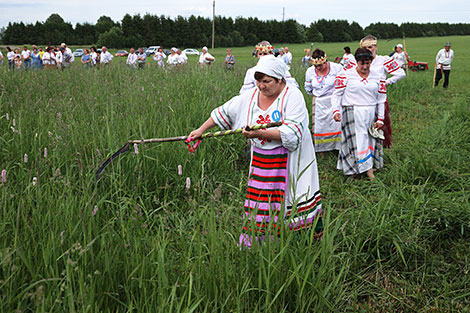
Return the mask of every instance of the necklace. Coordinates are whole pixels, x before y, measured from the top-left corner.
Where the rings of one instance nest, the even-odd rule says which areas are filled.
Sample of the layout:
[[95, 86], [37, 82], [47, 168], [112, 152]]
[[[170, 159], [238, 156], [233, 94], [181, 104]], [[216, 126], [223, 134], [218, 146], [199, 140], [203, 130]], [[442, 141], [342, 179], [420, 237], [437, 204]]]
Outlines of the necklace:
[[[324, 80], [327, 75], [328, 75], [329, 71], [329, 65], [330, 64], [326, 63], [327, 64], [327, 68], [325, 70], [323, 75], [319, 75], [317, 69], [315, 69], [315, 77], [317, 81], [321, 88], [323, 88], [324, 84]], [[319, 78], [319, 77], [321, 77], [320, 81]]]

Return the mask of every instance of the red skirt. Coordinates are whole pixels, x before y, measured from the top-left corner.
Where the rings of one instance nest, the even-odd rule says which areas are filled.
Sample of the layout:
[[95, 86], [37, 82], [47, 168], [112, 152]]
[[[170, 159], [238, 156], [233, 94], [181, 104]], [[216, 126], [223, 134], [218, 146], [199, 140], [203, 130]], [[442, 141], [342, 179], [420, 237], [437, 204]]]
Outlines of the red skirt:
[[385, 102], [384, 121], [384, 125], [383, 130], [385, 139], [383, 141], [383, 147], [386, 148], [391, 148], [392, 146], [392, 130], [391, 121], [390, 108], [388, 100], [388, 98]]

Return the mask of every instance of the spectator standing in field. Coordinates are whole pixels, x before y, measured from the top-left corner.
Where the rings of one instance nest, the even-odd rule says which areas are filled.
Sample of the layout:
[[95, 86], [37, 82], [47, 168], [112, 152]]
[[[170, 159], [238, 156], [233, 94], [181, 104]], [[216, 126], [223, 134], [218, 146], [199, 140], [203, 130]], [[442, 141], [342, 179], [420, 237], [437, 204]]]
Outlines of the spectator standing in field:
[[137, 56], [135, 53], [135, 49], [133, 48], [131, 48], [126, 61], [126, 65], [131, 68], [136, 69], [137, 65], [136, 65], [138, 57]]
[[27, 49], [27, 46], [24, 46], [23, 51], [22, 50], [21, 55], [23, 59], [25, 69], [27, 69], [31, 68], [31, 51]]
[[139, 48], [139, 53], [137, 55], [138, 68], [140, 69], [144, 69], [146, 62], [147, 55], [146, 54], [143, 50], [143, 48]]
[[65, 49], [61, 47], [61, 48], [56, 47], [55, 50], [55, 62], [57, 69], [62, 69], [63, 61], [63, 53], [62, 51], [66, 50]]
[[186, 54], [186, 53], [183, 52], [179, 49], [178, 48], [176, 54], [177, 52], [178, 63], [182, 65], [188, 64], [187, 63], [188, 58]]
[[91, 53], [90, 53], [92, 61], [92, 66], [96, 66], [97, 62], [97, 51], [95, 47], [94, 46], [90, 48]]
[[73, 55], [70, 49], [66, 47], [62, 46], [61, 51], [63, 54], [63, 67], [64, 69], [68, 69], [70, 68], [72, 63], [74, 60]]
[[83, 66], [84, 67], [88, 69], [92, 67], [92, 61], [91, 56], [88, 49], [85, 49], [83, 54], [81, 58], [81, 62]]
[[341, 124], [332, 119], [333, 113], [333, 107], [331, 103], [331, 96], [333, 93], [336, 76], [344, 69], [340, 64], [327, 62], [327, 56], [323, 50], [315, 49], [312, 54], [311, 61], [313, 65], [307, 69], [305, 76], [305, 90], [308, 94], [313, 96], [312, 103], [312, 131], [314, 142], [315, 152], [322, 152], [334, 150], [339, 150], [341, 142]]
[[226, 49], [227, 54], [224, 61], [225, 67], [225, 68], [229, 70], [233, 70], [235, 63], [235, 58], [231, 51], [231, 49]]
[[395, 47], [395, 52], [392, 56], [393, 59], [397, 62], [400, 67], [400, 68], [405, 69], [407, 63], [409, 59], [409, 57], [407, 53], [403, 51], [403, 45], [401, 44], [397, 44]]
[[210, 128], [217, 126], [225, 130], [234, 129], [246, 126], [280, 121], [284, 124], [276, 128], [250, 131], [244, 130], [242, 134], [251, 141], [251, 158], [247, 191], [244, 213], [245, 225], [239, 238], [239, 245], [249, 247], [270, 238], [277, 238], [282, 224], [292, 231], [317, 227], [316, 231], [320, 231], [322, 207], [316, 159], [311, 137], [308, 127], [309, 119], [303, 95], [299, 89], [287, 87], [285, 78], [288, 66], [271, 54], [260, 59], [254, 71], [257, 87], [251, 92], [234, 97], [221, 106], [213, 110], [209, 118], [197, 129], [191, 132], [189, 137], [195, 140]]
[[42, 61], [44, 66], [46, 69], [50, 68], [51, 64], [51, 59], [50, 48], [48, 47], [46, 47], [42, 57]]
[[42, 67], [42, 61], [36, 46], [32, 46], [34, 47], [32, 52], [31, 54], [31, 58], [32, 62], [31, 65], [33, 70], [38, 69]]
[[365, 172], [370, 179], [374, 179], [374, 169], [383, 168], [383, 151], [382, 140], [372, 136], [374, 132], [378, 133], [384, 123], [384, 104], [386, 100], [386, 86], [385, 79], [380, 72], [371, 70], [371, 65], [373, 58], [372, 52], [365, 48], [358, 48], [355, 53], [355, 57], [358, 66], [342, 72], [336, 78], [334, 91], [331, 100], [334, 109], [332, 118], [337, 122], [341, 121], [342, 133], [340, 150], [338, 156], [337, 169], [342, 170], [345, 175], [357, 175]]
[[113, 58], [112, 54], [109, 52], [106, 46], [103, 46], [100, 58], [100, 64], [104, 64], [106, 65], [110, 64]]
[[18, 70], [22, 69], [23, 67], [23, 63], [20, 55], [18, 54], [16, 54], [15, 57], [15, 69]]
[[[404, 78], [406, 75], [405, 71], [399, 67], [398, 63], [389, 56], [385, 56], [377, 55], [378, 48], [377, 45], [377, 38], [373, 36], [369, 35], [360, 40], [360, 47], [369, 49], [368, 50], [372, 52], [373, 60], [370, 66], [370, 71], [379, 74], [380, 78], [386, 81], [386, 85], [392, 84]], [[389, 102], [386, 100], [385, 104], [384, 125], [383, 130], [385, 138], [383, 144], [385, 148], [392, 148], [392, 131]], [[387, 79], [387, 74], [393, 75]]]
[[288, 60], [287, 56], [286, 56], [284, 48], [280, 48], [279, 51], [279, 53], [278, 58], [288, 66], [288, 70], [289, 69]]
[[311, 50], [309, 49], [304, 49], [305, 55], [302, 59], [302, 66], [304, 67], [308, 67], [311, 60]]
[[56, 68], [56, 50], [57, 48], [55, 47], [53, 48], [49, 46], [49, 50], [51, 59], [51, 63], [50, 67], [52, 68]]
[[15, 66], [14, 64], [15, 62], [15, 54], [9, 46], [6, 47], [7, 53], [7, 55], [6, 55], [8, 62], [8, 66], [9, 70], [13, 70]]
[[172, 47], [170, 50], [170, 55], [168, 56], [167, 63], [173, 67], [179, 64], [179, 61], [177, 53], [176, 54], [177, 50], [175, 47]]
[[95, 67], [100, 67], [101, 65], [101, 60], [102, 52], [100, 50], [96, 50], [96, 62]]
[[4, 58], [2, 53], [0, 49], [0, 66], [4, 65], [3, 64], [3, 60]]
[[[251, 67], [253, 68], [248, 69], [245, 76], [244, 81], [239, 93], [240, 95], [256, 87], [256, 80], [254, 76], [254, 71], [255, 67]], [[257, 56], [258, 60], [265, 56], [273, 55], [273, 51], [274, 49], [272, 45], [267, 41], [261, 41], [254, 47], [257, 52]], [[285, 78], [287, 85], [291, 88], [300, 88], [294, 77], [287, 71]]]
[[211, 65], [211, 63], [215, 61], [215, 59], [208, 51], [208, 49], [205, 45], [202, 49], [202, 52], [199, 59], [199, 63], [200, 67], [203, 67], [205, 65]]
[[163, 68], [165, 64], [164, 65], [164, 60], [166, 57], [165, 53], [163, 51], [163, 47], [160, 46], [157, 50], [153, 57], [154, 61], [156, 61], [158, 66]]
[[436, 76], [434, 84], [436, 87], [444, 74], [444, 81], [443, 88], [447, 88], [449, 83], [449, 79], [451, 67], [451, 63], [454, 57], [454, 52], [451, 48], [451, 43], [446, 41], [445, 47], [438, 52], [436, 56]]
[[288, 63], [287, 63], [289, 70], [292, 62], [293, 57], [291, 52], [290, 52], [288, 47], [286, 47], [288, 46], [284, 47], [284, 50], [287, 60]]
[[349, 46], [347, 46], [343, 48], [344, 50], [344, 54], [340, 62], [341, 65], [346, 69], [354, 67], [356, 65], [356, 61], [353, 54], [351, 54], [351, 51]]

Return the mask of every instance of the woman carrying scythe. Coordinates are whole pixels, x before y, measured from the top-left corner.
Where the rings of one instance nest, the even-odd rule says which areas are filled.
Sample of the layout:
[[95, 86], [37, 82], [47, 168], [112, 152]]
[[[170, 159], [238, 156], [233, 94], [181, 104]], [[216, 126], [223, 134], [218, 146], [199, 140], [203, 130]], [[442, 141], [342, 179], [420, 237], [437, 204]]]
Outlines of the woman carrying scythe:
[[253, 238], [263, 240], [265, 235], [280, 234], [281, 220], [293, 231], [320, 225], [316, 218], [321, 216], [322, 209], [317, 167], [309, 126], [309, 116], [302, 93], [297, 88], [287, 87], [285, 79], [287, 67], [283, 62], [270, 55], [262, 57], [255, 68], [256, 88], [233, 98], [221, 106], [213, 110], [210, 117], [197, 129], [191, 132], [189, 136], [192, 140], [199, 138], [207, 129], [217, 126], [223, 129], [232, 129], [254, 124], [262, 124], [280, 121], [284, 123], [279, 127], [266, 130], [243, 131], [243, 135], [251, 140], [251, 160], [244, 216], [246, 220], [238, 244], [250, 247], [253, 242]]

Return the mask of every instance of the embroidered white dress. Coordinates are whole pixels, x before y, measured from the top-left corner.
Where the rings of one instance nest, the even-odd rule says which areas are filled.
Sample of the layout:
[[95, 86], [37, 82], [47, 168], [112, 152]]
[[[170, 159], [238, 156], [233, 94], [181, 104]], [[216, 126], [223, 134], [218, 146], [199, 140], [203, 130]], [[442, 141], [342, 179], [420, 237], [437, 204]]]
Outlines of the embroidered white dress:
[[[248, 221], [244, 229], [248, 233], [254, 230], [250, 224], [251, 218], [256, 218], [256, 227], [263, 228], [269, 223], [274, 211], [274, 225], [277, 221], [277, 213], [283, 212], [285, 219], [291, 230], [296, 230], [309, 227], [315, 224], [315, 217], [321, 214], [322, 209], [316, 158], [309, 129], [309, 118], [303, 96], [299, 89], [286, 86], [279, 96], [266, 111], [258, 107], [259, 88], [233, 98], [221, 106], [212, 111], [211, 116], [217, 125], [223, 129], [233, 129], [251, 125], [282, 121], [283, 125], [278, 127], [282, 141], [276, 141], [252, 139], [250, 174], [247, 196], [245, 203], [245, 217]], [[240, 244], [250, 245], [249, 235], [242, 233]], [[282, 168], [282, 159], [285, 165], [285, 175], [278, 171], [278, 166]], [[278, 175], [270, 174], [272, 170], [276, 170]], [[273, 158], [280, 162], [275, 164]], [[255, 217], [251, 217], [253, 213], [257, 213]]]
[[314, 136], [315, 151], [318, 152], [334, 150], [339, 150], [341, 139], [341, 123], [334, 121], [331, 117], [333, 112], [333, 108], [331, 104], [331, 96], [333, 93], [336, 76], [344, 69], [341, 65], [334, 63], [328, 62], [329, 67], [328, 72], [324, 75], [318, 75], [314, 65], [307, 69], [305, 77], [305, 87], [307, 94], [316, 96], [313, 115], [315, 120], [313, 122], [314, 130], [313, 138]]

